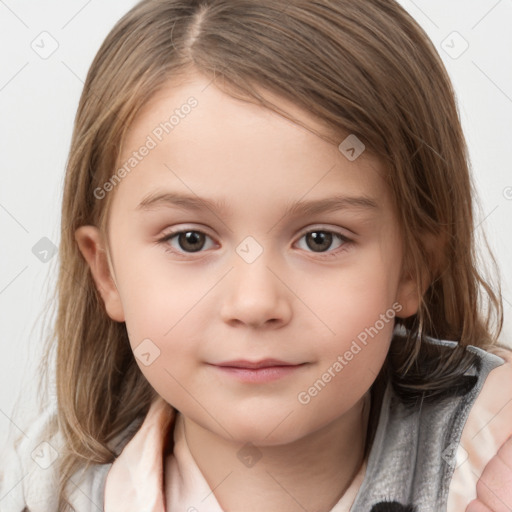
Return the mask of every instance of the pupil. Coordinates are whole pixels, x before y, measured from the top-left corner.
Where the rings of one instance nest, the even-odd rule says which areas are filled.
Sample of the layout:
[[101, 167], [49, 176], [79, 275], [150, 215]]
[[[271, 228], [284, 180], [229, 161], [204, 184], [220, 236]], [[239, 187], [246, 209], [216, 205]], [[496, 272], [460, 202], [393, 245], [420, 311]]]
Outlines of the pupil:
[[[309, 234], [313, 239], [316, 245], [316, 248], [314, 247], [310, 247], [314, 250], [319, 247], [319, 245], [321, 249], [322, 242], [325, 247], [322, 248], [326, 249], [331, 245], [332, 239], [332, 234], [324, 232], [313, 232]], [[320, 242], [320, 244], [317, 243]]]
[[196, 232], [187, 232], [181, 235], [185, 237], [185, 241], [183, 245], [180, 239], [180, 244], [183, 249], [192, 251], [193, 252], [197, 251], [201, 249], [201, 247], [197, 247], [197, 242], [200, 241], [203, 235]]

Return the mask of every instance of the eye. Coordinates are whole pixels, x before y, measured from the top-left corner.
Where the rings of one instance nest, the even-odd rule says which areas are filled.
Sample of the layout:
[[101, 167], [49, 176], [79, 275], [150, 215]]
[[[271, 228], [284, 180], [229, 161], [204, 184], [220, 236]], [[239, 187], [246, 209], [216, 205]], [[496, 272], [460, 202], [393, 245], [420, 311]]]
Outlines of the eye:
[[[332, 257], [337, 256], [339, 252], [347, 249], [352, 242], [350, 239], [341, 233], [322, 229], [314, 229], [316, 230], [311, 230], [305, 233], [301, 236], [300, 240], [305, 239], [307, 247], [312, 249], [313, 252], [322, 254], [322, 257]], [[338, 246], [342, 250], [327, 251], [324, 249], [329, 249], [336, 238], [341, 242]], [[327, 254], [323, 254], [327, 252]]]
[[[305, 239], [307, 248], [311, 249], [311, 252], [319, 254], [324, 258], [337, 256], [339, 252], [346, 250], [353, 241], [341, 233], [322, 229], [315, 229], [307, 232], [302, 235], [299, 240]], [[191, 229], [171, 232], [157, 241], [163, 243], [166, 247], [165, 251], [180, 255], [197, 253], [204, 249], [206, 239], [212, 239], [203, 232], [198, 230]], [[340, 242], [337, 248], [341, 250], [328, 250], [336, 239]], [[176, 244], [169, 243], [175, 239]]]
[[[201, 231], [189, 229], [189, 230], [176, 231], [166, 235], [166, 236], [159, 240], [159, 242], [164, 243], [168, 252], [177, 253], [193, 253], [201, 251], [204, 247], [205, 239], [210, 237]], [[179, 249], [169, 248], [169, 244], [172, 247], [170, 243], [175, 237]]]

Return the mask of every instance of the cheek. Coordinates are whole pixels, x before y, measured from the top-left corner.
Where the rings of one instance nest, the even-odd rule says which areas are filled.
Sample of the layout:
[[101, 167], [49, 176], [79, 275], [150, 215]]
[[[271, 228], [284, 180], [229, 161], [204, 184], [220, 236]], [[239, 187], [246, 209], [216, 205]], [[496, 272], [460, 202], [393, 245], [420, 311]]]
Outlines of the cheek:
[[210, 282], [199, 278], [195, 281], [191, 273], [175, 268], [170, 276], [170, 270], [157, 265], [134, 265], [130, 272], [127, 267], [121, 295], [125, 314], [125, 321], [131, 347], [140, 370], [153, 388], [173, 406], [181, 405], [191, 398], [183, 388], [188, 389], [195, 376], [202, 343], [201, 334], [205, 332], [207, 319], [203, 308], [205, 295], [212, 286]]
[[198, 362], [198, 354], [200, 350], [200, 339], [192, 332], [185, 318], [180, 321], [184, 314], [164, 314], [160, 316], [154, 316], [155, 310], [151, 308], [142, 308], [137, 316], [131, 319], [131, 324], [127, 325], [130, 343], [136, 361], [141, 371], [154, 390], [170, 404], [180, 409], [190, 401], [190, 391], [196, 393], [198, 388], [197, 376]]
[[[298, 396], [298, 402], [312, 409], [325, 410], [329, 403], [336, 404], [344, 409], [355, 404], [370, 387], [380, 371], [388, 352], [396, 317], [403, 307], [396, 301], [396, 284], [391, 270], [379, 256], [372, 260], [360, 261], [361, 265], [353, 266], [346, 273], [340, 272], [322, 288], [323, 292], [309, 295], [311, 308], [321, 319], [325, 327], [316, 348], [319, 361], [315, 377], [308, 382], [303, 384], [302, 397]], [[340, 414], [340, 410], [333, 407], [332, 415]]]
[[195, 322], [198, 308], [202, 299], [215, 282], [215, 276], [201, 277], [200, 273], [191, 271], [175, 263], [171, 263], [165, 258], [164, 251], [154, 247], [148, 250], [140, 251], [140, 255], [127, 258], [120, 267], [119, 280], [122, 286], [119, 288], [128, 331], [132, 344], [136, 346], [142, 339], [149, 338], [165, 341], [173, 336], [176, 329], [188, 322], [193, 317]]
[[[357, 261], [352, 261], [345, 268], [320, 276], [312, 276], [308, 283], [304, 283], [298, 294], [302, 297], [307, 297], [307, 306], [323, 321], [325, 334], [332, 334], [324, 337], [331, 349], [342, 349], [340, 345], [359, 336], [364, 337], [365, 328], [373, 331], [375, 326], [379, 332], [383, 330], [388, 333], [392, 331], [394, 320], [401, 307], [396, 301], [397, 289], [397, 270], [389, 262], [389, 258], [384, 259], [380, 251], [374, 250], [362, 255], [357, 254]], [[316, 285], [311, 287], [311, 281]]]
[[351, 409], [371, 387], [382, 367], [388, 352], [393, 329], [393, 320], [379, 329], [372, 327], [361, 330], [353, 337], [338, 337], [335, 343], [326, 344], [323, 348], [323, 357], [320, 364], [316, 365], [316, 371], [302, 387], [296, 397], [298, 403], [311, 418], [318, 418], [325, 422], [333, 420]]

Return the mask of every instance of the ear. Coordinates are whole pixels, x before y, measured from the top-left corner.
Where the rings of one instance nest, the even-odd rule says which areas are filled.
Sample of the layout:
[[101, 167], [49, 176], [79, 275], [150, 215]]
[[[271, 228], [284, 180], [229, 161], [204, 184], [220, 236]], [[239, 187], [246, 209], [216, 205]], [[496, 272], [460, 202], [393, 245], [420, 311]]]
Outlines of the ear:
[[401, 318], [407, 318], [417, 313], [419, 308], [420, 298], [427, 289], [421, 290], [418, 289], [418, 284], [409, 270], [405, 269], [404, 268], [398, 288], [396, 301], [402, 306], [402, 308], [397, 316]]
[[437, 276], [441, 267], [444, 241], [441, 235], [435, 236], [429, 233], [425, 233], [422, 235], [424, 247], [427, 255], [427, 268], [422, 268], [419, 282], [415, 277], [410, 264], [404, 266], [398, 288], [397, 295], [397, 302], [403, 306], [398, 316], [402, 318], [407, 318], [417, 313], [419, 308], [421, 298], [422, 298], [432, 282], [432, 276]]
[[102, 236], [98, 228], [91, 225], [86, 225], [78, 228], [75, 232], [75, 239], [82, 254], [89, 266], [97, 288], [104, 302], [107, 313], [111, 319], [120, 322], [125, 321], [124, 313], [118, 289], [112, 276], [113, 272], [110, 268]]

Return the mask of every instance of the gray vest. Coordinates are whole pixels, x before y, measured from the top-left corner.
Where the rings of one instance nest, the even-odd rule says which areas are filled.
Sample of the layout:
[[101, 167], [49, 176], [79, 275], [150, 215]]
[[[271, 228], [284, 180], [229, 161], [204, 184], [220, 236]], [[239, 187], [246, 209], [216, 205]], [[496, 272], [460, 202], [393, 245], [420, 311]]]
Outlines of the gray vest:
[[[446, 512], [449, 487], [455, 465], [455, 456], [462, 432], [471, 408], [479, 393], [489, 372], [504, 363], [504, 359], [473, 346], [469, 346], [465, 349], [478, 355], [476, 362], [461, 378], [461, 385], [436, 402], [420, 401], [415, 407], [406, 406], [393, 390], [393, 386], [388, 383], [384, 394], [377, 428], [368, 459], [366, 474], [350, 512]], [[448, 351], [457, 343], [429, 338], [427, 342], [443, 346]]]

